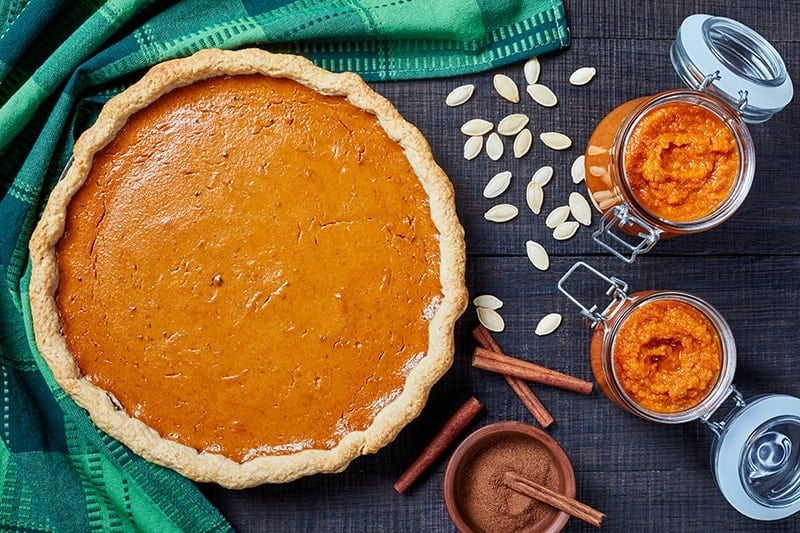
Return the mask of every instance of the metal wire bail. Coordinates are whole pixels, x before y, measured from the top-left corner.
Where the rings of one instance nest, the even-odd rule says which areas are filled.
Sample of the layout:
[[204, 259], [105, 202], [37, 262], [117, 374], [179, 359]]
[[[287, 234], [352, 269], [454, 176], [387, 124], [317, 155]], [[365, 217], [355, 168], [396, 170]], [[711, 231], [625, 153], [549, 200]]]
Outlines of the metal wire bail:
[[[595, 327], [598, 323], [603, 322], [612, 314], [610, 311], [627, 298], [628, 285], [625, 281], [612, 277], [608, 277], [593, 267], [583, 261], [577, 261], [560, 279], [557, 285], [559, 290], [581, 309], [581, 315], [585, 317], [590, 323], [590, 327]], [[611, 301], [602, 312], [597, 311], [598, 306], [594, 305], [587, 307], [583, 304], [564, 287], [565, 281], [580, 268], [583, 268], [607, 282], [609, 286], [605, 293], [606, 295], [612, 297]]]

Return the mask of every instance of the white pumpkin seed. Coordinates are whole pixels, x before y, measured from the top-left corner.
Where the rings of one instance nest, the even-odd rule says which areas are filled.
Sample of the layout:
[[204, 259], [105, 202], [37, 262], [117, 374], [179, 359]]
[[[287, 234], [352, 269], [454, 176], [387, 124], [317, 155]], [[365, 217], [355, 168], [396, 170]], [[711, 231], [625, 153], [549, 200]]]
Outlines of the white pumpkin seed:
[[605, 213], [609, 209], [614, 206], [619, 204], [619, 201], [615, 198], [610, 198], [605, 200], [598, 202], [598, 209]]
[[554, 170], [552, 166], [543, 166], [534, 173], [532, 177], [532, 181], [538, 184], [543, 187], [549, 183], [552, 178], [554, 174]]
[[504, 321], [501, 315], [492, 309], [484, 307], [478, 307], [476, 311], [479, 322], [488, 330], [494, 332], [502, 332], [505, 327]]
[[545, 336], [555, 331], [560, 325], [563, 317], [558, 313], [551, 313], [546, 315], [540, 320], [535, 329], [535, 334], [539, 336]]
[[532, 181], [527, 185], [526, 192], [526, 202], [533, 213], [537, 215], [541, 212], [541, 208], [543, 203], [543, 198], [544, 194], [543, 189], [538, 183]]
[[593, 193], [593, 197], [595, 201], [600, 202], [614, 198], [614, 193], [610, 190], [601, 190]]
[[491, 160], [495, 161], [499, 160], [502, 156], [504, 151], [504, 147], [503, 142], [499, 135], [495, 132], [493, 132], [487, 137], [486, 148], [486, 152]]
[[497, 132], [502, 135], [511, 136], [515, 135], [521, 131], [529, 122], [529, 117], [524, 114], [512, 114], [505, 117], [498, 123]]
[[532, 264], [538, 269], [545, 272], [549, 267], [550, 263], [549, 256], [547, 252], [543, 246], [537, 242], [530, 240], [526, 242], [526, 249], [527, 255]]
[[537, 83], [540, 75], [541, 68], [540, 63], [536, 56], [525, 63], [523, 69], [525, 78], [528, 84], [532, 85]]
[[447, 106], [452, 107], [460, 106], [468, 101], [473, 95], [475, 87], [473, 84], [467, 84], [454, 88], [447, 96], [445, 102]]
[[501, 74], [496, 74], [493, 79], [493, 85], [498, 94], [505, 99], [513, 103], [519, 103], [519, 91], [515, 82], [508, 76]]
[[533, 100], [540, 105], [546, 107], [554, 107], [558, 101], [554, 92], [548, 87], [542, 84], [538, 84], [529, 85], [526, 90]]
[[571, 74], [569, 78], [569, 83], [576, 86], [580, 86], [588, 84], [594, 77], [597, 73], [596, 68], [592, 67], [583, 67], [578, 69]]
[[471, 136], [480, 136], [490, 132], [493, 128], [492, 122], [478, 118], [477, 118], [466, 121], [461, 127], [461, 132], [466, 135]]
[[584, 196], [577, 192], [572, 192], [569, 197], [568, 202], [572, 216], [581, 224], [587, 226], [591, 225], [591, 208], [588, 202]]
[[567, 240], [574, 236], [578, 229], [580, 225], [577, 221], [565, 221], [560, 224], [554, 229], [553, 234], [554, 239], [559, 240]]
[[484, 218], [489, 221], [499, 223], [507, 222], [515, 218], [518, 214], [518, 210], [513, 204], [498, 204], [489, 209], [485, 214]]
[[545, 145], [554, 150], [566, 150], [573, 144], [570, 138], [562, 133], [556, 132], [545, 132], [540, 134], [540, 138]]
[[599, 177], [606, 173], [606, 169], [605, 167], [597, 166], [591, 166], [589, 169], [589, 173], [593, 176]]
[[586, 156], [582, 155], [576, 158], [571, 167], [571, 174], [573, 183], [577, 184], [585, 180], [585, 157]]
[[493, 295], [489, 294], [482, 294], [473, 299], [473, 303], [476, 308], [485, 308], [495, 310], [500, 309], [503, 305], [503, 301]]
[[483, 136], [474, 136], [468, 138], [464, 145], [463, 155], [465, 159], [470, 160], [475, 159], [480, 153], [483, 147]]
[[531, 131], [529, 129], [525, 128], [516, 135], [513, 145], [513, 153], [515, 158], [520, 158], [527, 154], [531, 148], [533, 139]]
[[566, 221], [569, 216], [570, 212], [570, 208], [567, 204], [556, 208], [551, 211], [548, 215], [545, 221], [545, 225], [550, 229], [554, 229], [561, 224]]
[[587, 154], [591, 156], [598, 155], [600, 155], [608, 152], [609, 151], [605, 148], [594, 145], [589, 145], [587, 149]]
[[483, 196], [490, 199], [495, 198], [504, 192], [508, 187], [510, 183], [512, 175], [511, 171], [504, 171], [499, 173], [498, 173], [491, 178], [485, 187], [483, 192]]

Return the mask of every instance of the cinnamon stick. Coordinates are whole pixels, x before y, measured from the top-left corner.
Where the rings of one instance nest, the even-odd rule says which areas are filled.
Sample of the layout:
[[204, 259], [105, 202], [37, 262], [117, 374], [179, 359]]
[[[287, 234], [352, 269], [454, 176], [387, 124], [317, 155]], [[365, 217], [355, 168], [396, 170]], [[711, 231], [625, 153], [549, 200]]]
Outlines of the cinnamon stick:
[[541, 502], [545, 503], [574, 517], [582, 520], [596, 527], [600, 527], [602, 522], [606, 515], [599, 511], [577, 500], [554, 491], [534, 481], [519, 475], [514, 472], [506, 472], [503, 481], [512, 490]]
[[503, 354], [477, 347], [474, 352], [473, 367], [512, 376], [529, 381], [548, 385], [583, 394], [590, 394], [593, 387], [592, 383], [536, 364]]
[[[550, 413], [531, 389], [522, 379], [504, 374], [505, 381], [540, 425], [541, 427], [547, 428], [555, 421]], [[472, 332], [473, 336], [480, 347], [505, 355], [502, 349], [488, 330], [483, 325], [479, 324]]]
[[395, 490], [399, 493], [404, 493], [420, 476], [430, 466], [444, 453], [460, 434], [464, 431], [483, 409], [483, 404], [474, 397], [471, 397], [450, 417], [441, 429], [419, 456], [400, 477], [394, 484]]
[[543, 428], [547, 428], [554, 422], [554, 418], [527, 384], [524, 380], [504, 374], [504, 378], [509, 386], [519, 398], [520, 400], [540, 425]]

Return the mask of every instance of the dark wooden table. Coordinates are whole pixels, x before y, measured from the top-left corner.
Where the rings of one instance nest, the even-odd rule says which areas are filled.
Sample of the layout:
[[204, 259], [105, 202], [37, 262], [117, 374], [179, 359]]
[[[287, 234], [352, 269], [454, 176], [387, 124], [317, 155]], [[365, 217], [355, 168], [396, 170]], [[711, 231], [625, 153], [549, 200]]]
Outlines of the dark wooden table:
[[[705, 12], [741, 20], [769, 38], [781, 53], [795, 82], [800, 81], [800, 4], [797, 0], [772, 2], [613, 0], [603, 2], [566, 0], [572, 43], [568, 49], [542, 57], [542, 79], [561, 99], [554, 109], [539, 108], [526, 94], [517, 106], [501, 99], [492, 91], [492, 72], [454, 79], [378, 84], [374, 88], [389, 98], [426, 135], [438, 160], [455, 185], [459, 216], [467, 234], [467, 284], [472, 296], [488, 292], [503, 299], [506, 331], [496, 337], [508, 352], [587, 379], [593, 379], [588, 356], [590, 334], [576, 310], [556, 289], [557, 279], [577, 260], [585, 260], [607, 273], [627, 280], [632, 289], [677, 289], [693, 293], [710, 302], [727, 318], [735, 335], [739, 355], [735, 384], [746, 397], [767, 393], [800, 394], [800, 167], [800, 96], [769, 123], [750, 127], [757, 151], [757, 172], [749, 197], [732, 219], [710, 232], [664, 241], [630, 267], [600, 251], [585, 227], [571, 241], [555, 242], [543, 222], [525, 207], [524, 189], [534, 170], [549, 163], [557, 173], [546, 189], [544, 212], [565, 203], [570, 192], [586, 190], [569, 179], [570, 164], [582, 151], [595, 125], [617, 104], [681, 85], [669, 62], [669, 49], [681, 21], [690, 14]], [[605, 531], [800, 531], [800, 515], [772, 523], [755, 522], [734, 511], [716, 488], [709, 462], [712, 434], [697, 422], [671, 426], [645, 422], [614, 407], [598, 389], [589, 398], [541, 386], [534, 388], [556, 419], [549, 431], [571, 457], [576, 473], [579, 498], [606, 513]], [[471, 367], [472, 329], [478, 321], [471, 305], [457, 326], [455, 364], [433, 391], [423, 414], [378, 454], [357, 459], [343, 474], [315, 476], [287, 484], [231, 492], [210, 484], [201, 488], [239, 531], [453, 531], [444, 507], [442, 487], [445, 457], [405, 495], [398, 495], [391, 486], [447, 418], [471, 394], [486, 403], [486, 413], [474, 427], [502, 420], [534, 421], [501, 378]], [[463, 160], [460, 125], [469, 118], [482, 117], [496, 122], [511, 111], [530, 115], [533, 133], [561, 130], [574, 138], [573, 149], [555, 153], [536, 141], [528, 156], [516, 161], [507, 153], [498, 163], [483, 154], [474, 161]], [[514, 172], [511, 188], [501, 198], [520, 207], [521, 216], [505, 225], [491, 224], [482, 215], [494, 202], [481, 197], [487, 179], [503, 169]], [[525, 240], [539, 240], [552, 255], [548, 272], [534, 270], [525, 255]], [[467, 105], [452, 109], [444, 105], [445, 94], [462, 83], [475, 83], [477, 93]], [[562, 326], [551, 336], [537, 337], [533, 331], [540, 316], [555, 311], [565, 316]], [[570, 73], [579, 66], [596, 66], [599, 74], [587, 87], [573, 87], [566, 82]], [[524, 87], [521, 63], [500, 69]], [[581, 531], [594, 529], [572, 518], [565, 530]]]

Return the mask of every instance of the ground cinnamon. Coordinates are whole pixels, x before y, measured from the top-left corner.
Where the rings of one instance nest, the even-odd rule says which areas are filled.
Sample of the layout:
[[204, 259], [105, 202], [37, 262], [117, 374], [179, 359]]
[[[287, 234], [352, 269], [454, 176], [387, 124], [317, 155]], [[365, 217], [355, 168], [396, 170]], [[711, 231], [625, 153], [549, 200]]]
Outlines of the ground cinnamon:
[[460, 481], [454, 488], [463, 518], [477, 531], [502, 533], [507, 532], [529, 531], [539, 522], [551, 519], [556, 510], [544, 503], [534, 500], [511, 489], [504, 483], [504, 475], [511, 470], [528, 479], [535, 479], [541, 484], [557, 492], [563, 490], [563, 481], [553, 457], [545, 445], [525, 435], [509, 434], [499, 434], [475, 452], [462, 466], [458, 477]]

